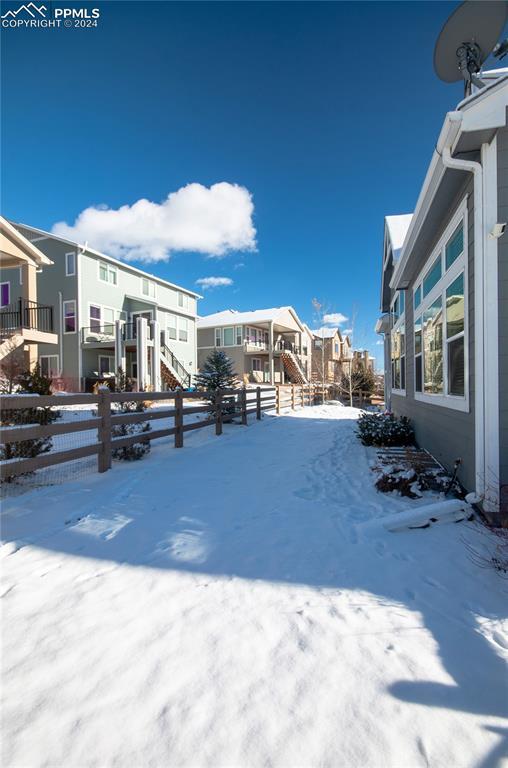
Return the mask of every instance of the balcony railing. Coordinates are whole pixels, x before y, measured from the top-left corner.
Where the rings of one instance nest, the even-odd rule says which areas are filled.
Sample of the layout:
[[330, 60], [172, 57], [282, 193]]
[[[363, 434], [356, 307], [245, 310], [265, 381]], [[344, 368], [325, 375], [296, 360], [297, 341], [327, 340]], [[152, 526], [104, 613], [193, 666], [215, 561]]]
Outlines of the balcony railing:
[[0, 309], [0, 332], [12, 332], [21, 329], [37, 330], [41, 332], [50, 333], [54, 333], [53, 314], [53, 307], [48, 305], [43, 305], [36, 302], [21, 298], [14, 303]]
[[[137, 339], [137, 325], [136, 321], [125, 323], [122, 327], [122, 335], [124, 341]], [[146, 326], [147, 330], [147, 339], [151, 339], [151, 328], [148, 322]]]
[[245, 351], [269, 351], [269, 344], [266, 342], [261, 340], [257, 341], [251, 340], [245, 340], [244, 345]]
[[307, 356], [308, 351], [307, 347], [301, 347], [291, 342], [283, 340], [279, 340], [275, 346], [275, 351], [287, 351], [291, 352], [296, 355], [301, 356]]
[[115, 336], [115, 327], [113, 323], [103, 324], [98, 323], [91, 326], [82, 328], [81, 330], [82, 342], [88, 343], [97, 342], [114, 342]]

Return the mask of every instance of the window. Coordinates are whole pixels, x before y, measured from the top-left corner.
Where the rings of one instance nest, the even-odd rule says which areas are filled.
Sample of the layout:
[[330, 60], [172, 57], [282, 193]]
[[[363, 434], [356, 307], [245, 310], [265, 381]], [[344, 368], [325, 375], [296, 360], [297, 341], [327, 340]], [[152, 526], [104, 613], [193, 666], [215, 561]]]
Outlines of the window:
[[117, 284], [117, 268], [109, 263], [100, 261], [99, 264], [99, 278], [101, 281], [109, 283], [115, 285]]
[[0, 285], [0, 307], [4, 307], [10, 304], [10, 282], [2, 282]]
[[183, 292], [179, 292], [178, 295], [178, 305], [179, 307], [187, 310], [190, 309], [190, 303], [191, 297]]
[[186, 318], [180, 317], [178, 321], [179, 333], [179, 340], [184, 342], [188, 342], [188, 319]]
[[142, 278], [141, 283], [142, 281], [142, 294], [151, 298], [155, 298], [155, 283], [150, 280], [146, 278]]
[[405, 298], [404, 291], [398, 291], [395, 296], [392, 305], [391, 357], [392, 390], [405, 394]]
[[434, 394], [439, 394], [443, 392], [443, 350], [442, 346], [443, 336], [442, 300], [440, 296], [423, 314], [423, 338], [424, 360], [424, 392]]
[[215, 346], [218, 347], [222, 346], [222, 339], [221, 328], [216, 328], [215, 331]]
[[177, 319], [175, 315], [169, 314], [166, 317], [166, 325], [168, 338], [175, 340], [177, 339]]
[[223, 330], [223, 346], [234, 346], [234, 327], [225, 327]]
[[242, 326], [237, 326], [236, 329], [236, 344], [240, 346], [241, 346], [243, 341], [243, 337]]
[[63, 301], [64, 330], [64, 333], [72, 333], [76, 332], [76, 301], [74, 300]]
[[463, 396], [465, 389], [465, 360], [464, 337], [464, 273], [461, 273], [446, 290], [446, 334], [447, 354], [448, 394], [459, 396]]
[[[466, 229], [466, 209], [465, 202], [444, 234], [430, 260], [432, 266], [424, 271], [414, 290], [415, 306], [414, 333], [415, 357], [415, 398], [459, 410], [468, 410], [467, 374], [466, 301], [467, 256], [465, 252], [464, 233]], [[421, 302], [415, 302], [419, 291], [421, 296]]]
[[445, 267], [447, 271], [450, 267], [463, 252], [463, 223], [461, 223], [452, 236], [446, 246], [445, 251]]
[[252, 371], [255, 372], [261, 372], [262, 370], [262, 363], [261, 359], [257, 358], [252, 358]]
[[100, 332], [101, 328], [101, 307], [97, 305], [90, 305], [89, 310], [89, 326], [91, 331], [96, 332]]
[[103, 376], [114, 373], [115, 360], [114, 356], [99, 355], [98, 359], [99, 375]]
[[431, 291], [440, 279], [442, 270], [441, 263], [441, 254], [436, 260], [426, 275], [423, 280], [423, 297], [426, 297]]
[[58, 355], [43, 355], [39, 357], [40, 370], [43, 376], [50, 378], [59, 377], [59, 360]]
[[339, 350], [340, 346], [339, 343], [335, 343], [334, 346], [335, 354], [338, 355], [340, 354]]
[[112, 308], [104, 307], [103, 310], [104, 332], [105, 334], [114, 335], [115, 331], [115, 312]]
[[417, 309], [421, 303], [421, 286], [420, 284], [414, 292], [414, 309]]
[[65, 270], [66, 276], [74, 276], [76, 272], [76, 256], [75, 252], [70, 252], [65, 254]]

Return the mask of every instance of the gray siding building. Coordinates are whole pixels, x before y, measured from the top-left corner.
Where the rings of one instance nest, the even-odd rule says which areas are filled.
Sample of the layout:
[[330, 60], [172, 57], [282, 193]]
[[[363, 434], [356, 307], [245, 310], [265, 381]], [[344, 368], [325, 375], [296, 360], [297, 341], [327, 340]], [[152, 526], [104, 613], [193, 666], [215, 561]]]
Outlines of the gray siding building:
[[462, 101], [455, 111], [447, 114], [413, 215], [386, 217], [384, 238], [381, 305], [383, 313], [376, 328], [385, 338], [385, 393], [387, 405], [398, 415], [406, 415], [413, 421], [418, 441], [449, 469], [460, 459], [459, 479], [468, 491], [474, 491], [487, 513], [508, 512], [508, 230], [503, 226], [508, 220], [508, 70], [500, 70], [485, 87]]
[[[39, 344], [38, 356], [43, 371], [61, 382], [62, 388], [73, 391], [90, 389], [95, 382], [110, 379], [120, 367], [141, 388], [188, 386], [196, 372], [197, 361], [196, 338], [197, 294], [87, 247], [29, 226], [15, 224], [17, 229], [51, 259], [53, 264], [37, 275], [38, 301], [54, 307], [55, 331], [58, 336], [58, 346]], [[15, 299], [22, 289], [19, 270], [4, 270], [1, 280], [9, 282], [11, 298]]]

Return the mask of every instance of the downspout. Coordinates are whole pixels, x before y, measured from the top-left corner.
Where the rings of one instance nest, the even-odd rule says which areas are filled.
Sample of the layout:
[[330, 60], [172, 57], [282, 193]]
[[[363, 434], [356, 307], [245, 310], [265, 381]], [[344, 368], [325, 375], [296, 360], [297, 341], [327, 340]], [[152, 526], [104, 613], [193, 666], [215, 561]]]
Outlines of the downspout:
[[452, 132], [452, 137], [448, 136], [443, 146], [438, 148], [444, 167], [473, 173], [474, 177], [474, 294], [475, 308], [474, 312], [475, 380], [475, 479], [476, 485], [475, 489], [477, 497], [483, 499], [485, 492], [486, 475], [485, 458], [485, 435], [484, 358], [485, 313], [484, 290], [484, 243], [483, 210], [483, 168], [480, 162], [453, 158], [451, 152], [451, 146], [459, 130], [462, 119], [462, 112], [453, 112], [448, 115], [451, 123], [457, 125], [457, 130]]

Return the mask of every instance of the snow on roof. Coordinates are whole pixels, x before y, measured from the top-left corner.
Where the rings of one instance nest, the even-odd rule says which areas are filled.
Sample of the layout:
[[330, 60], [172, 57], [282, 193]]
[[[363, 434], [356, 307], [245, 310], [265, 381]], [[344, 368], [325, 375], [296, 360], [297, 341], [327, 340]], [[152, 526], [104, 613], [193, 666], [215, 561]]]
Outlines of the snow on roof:
[[393, 258], [396, 262], [400, 254], [407, 233], [413, 217], [412, 212], [411, 214], [393, 215], [385, 217], [386, 226], [392, 247]]
[[197, 326], [199, 329], [230, 324], [235, 324], [240, 325], [252, 323], [253, 324], [274, 321], [285, 311], [294, 312], [290, 306], [280, 307], [240, 312], [236, 310], [230, 309], [199, 318], [197, 322]]
[[336, 334], [338, 330], [337, 328], [322, 327], [324, 328], [315, 329], [310, 332], [315, 336], [322, 338], [333, 338]]

